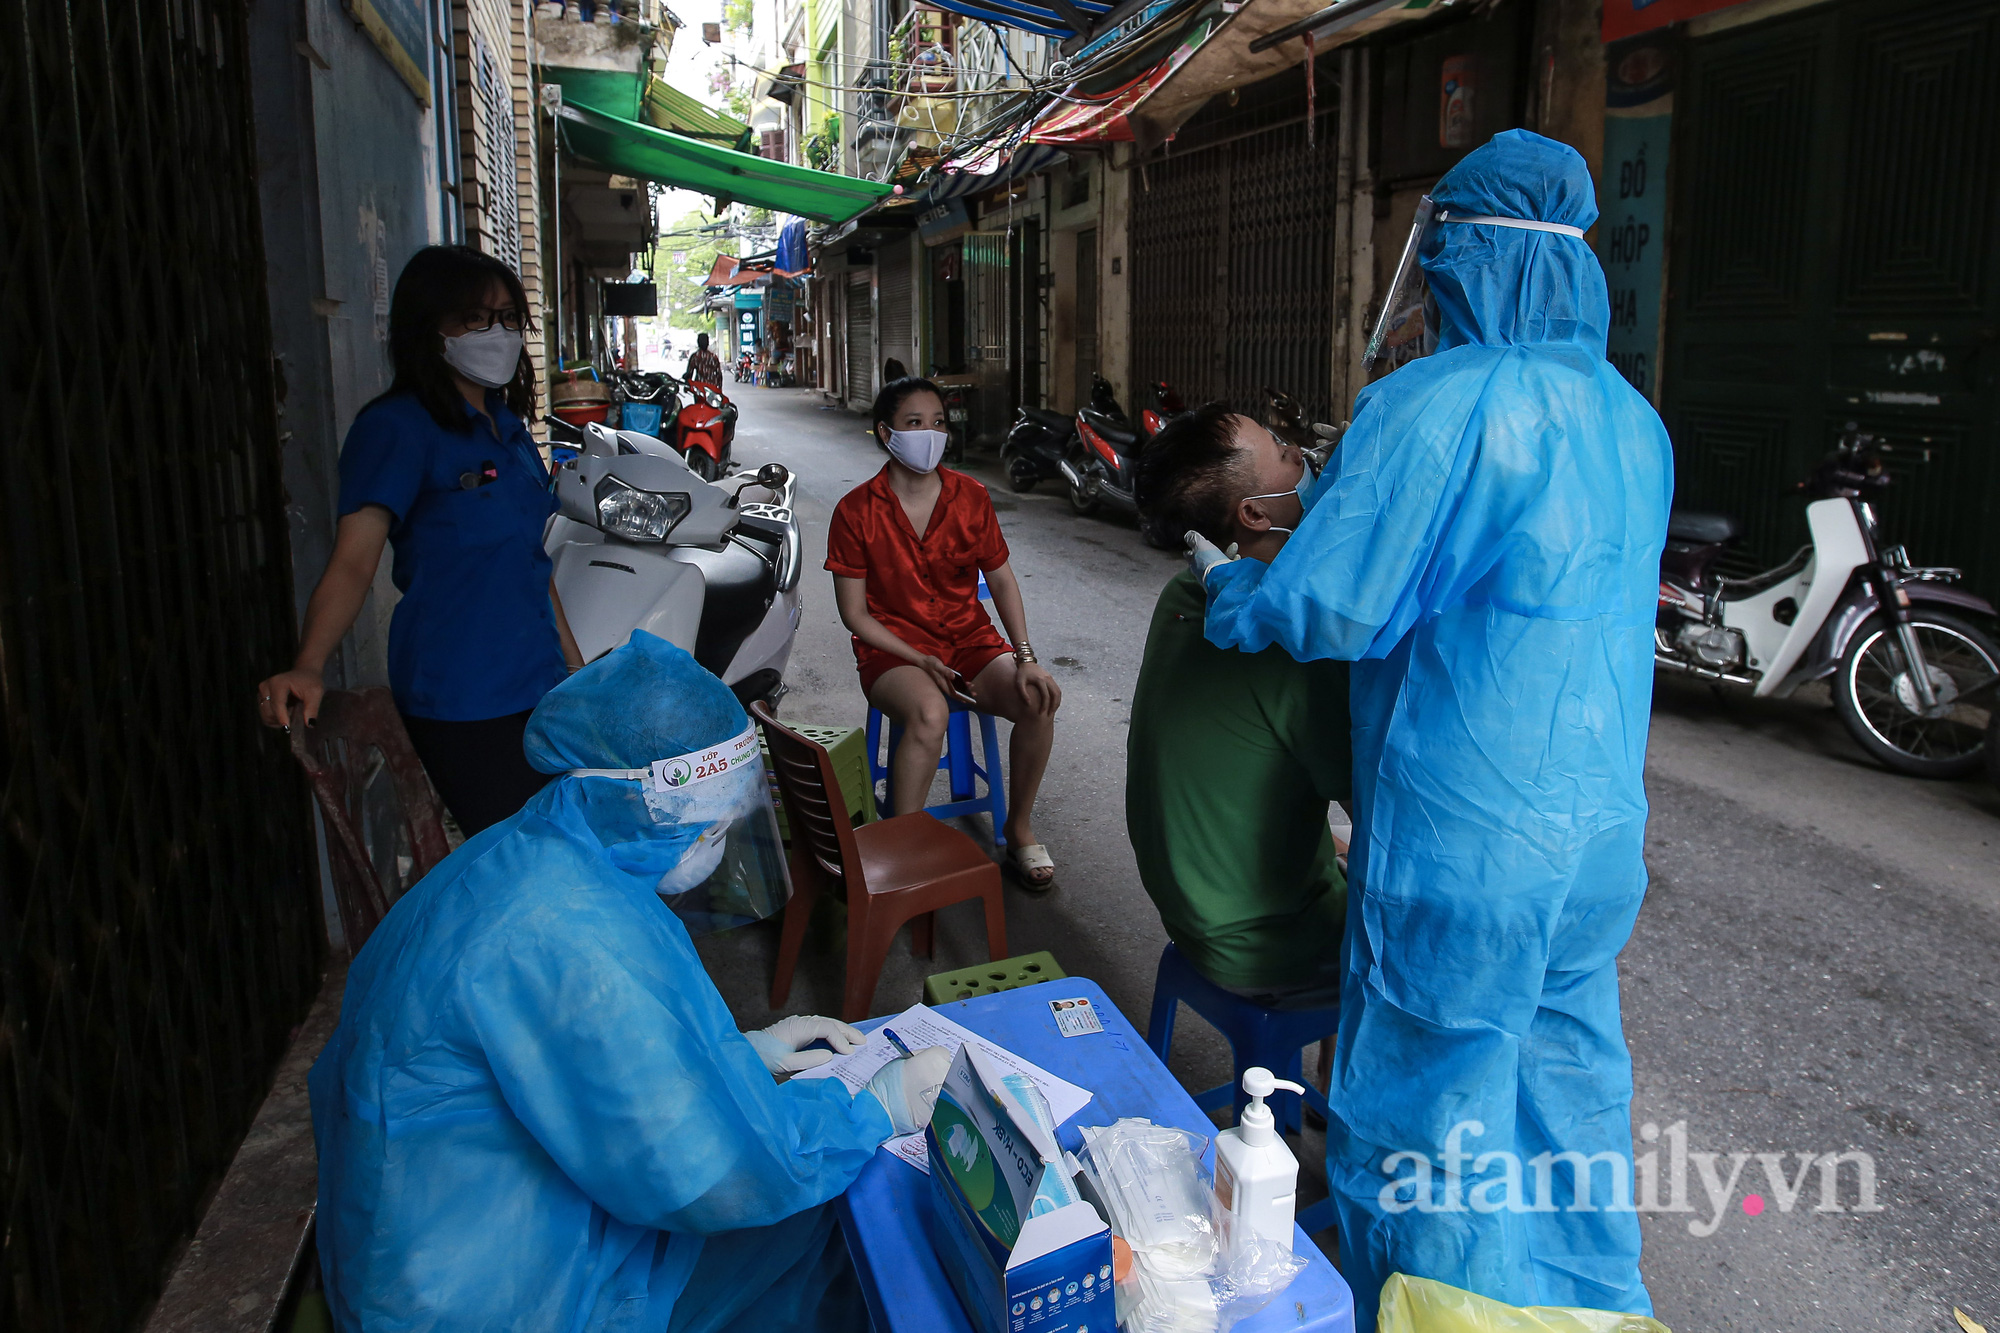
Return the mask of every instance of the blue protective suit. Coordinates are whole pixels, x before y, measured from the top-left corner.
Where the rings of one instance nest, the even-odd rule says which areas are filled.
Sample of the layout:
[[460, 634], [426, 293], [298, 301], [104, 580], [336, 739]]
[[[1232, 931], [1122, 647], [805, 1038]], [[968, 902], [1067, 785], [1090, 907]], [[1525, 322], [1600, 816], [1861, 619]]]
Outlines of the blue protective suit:
[[[881, 1103], [830, 1079], [774, 1083], [709, 980], [682, 924], [655, 890], [700, 831], [657, 821], [637, 781], [562, 776], [518, 814], [467, 842], [395, 905], [351, 966], [339, 1026], [309, 1077], [320, 1170], [318, 1240], [333, 1315], [340, 1329], [638, 1330], [809, 1327], [833, 1272], [827, 1201], [842, 1192], [892, 1129]], [[544, 771], [634, 767], [729, 740], [748, 724], [732, 694], [681, 650], [641, 632], [628, 645], [578, 672], [545, 696], [527, 727], [528, 758]]]
[[[1380, 1285], [1393, 1270], [1433, 1278], [1508, 1302], [1651, 1312], [1639, 1275], [1637, 1215], [1605, 1206], [1630, 1199], [1630, 1061], [1622, 1035], [1615, 964], [1644, 896], [1642, 770], [1649, 722], [1656, 587], [1672, 483], [1669, 443], [1657, 414], [1604, 359], [1609, 307], [1600, 264], [1582, 240], [1550, 233], [1446, 222], [1419, 253], [1442, 318], [1438, 350], [1370, 386], [1303, 522], [1274, 562], [1234, 561], [1211, 574], [1207, 635], [1218, 645], [1255, 651], [1277, 642], [1299, 659], [1350, 658], [1357, 811], [1329, 1158], [1345, 1271], [1357, 1293], [1357, 1327], [1373, 1327]], [[1528, 132], [1507, 131], [1463, 159], [1433, 190], [1441, 209], [1587, 227], [1597, 217], [1587, 167], [1572, 149]], [[1572, 1211], [1572, 1167], [1539, 1154], [1613, 1152], [1620, 1166], [1597, 1165], [1590, 1212]]]

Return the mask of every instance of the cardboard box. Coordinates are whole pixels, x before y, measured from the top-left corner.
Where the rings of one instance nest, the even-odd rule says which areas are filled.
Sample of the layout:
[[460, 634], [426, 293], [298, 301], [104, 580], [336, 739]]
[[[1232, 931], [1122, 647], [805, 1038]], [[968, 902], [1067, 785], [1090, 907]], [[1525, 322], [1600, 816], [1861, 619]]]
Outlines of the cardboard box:
[[930, 1230], [939, 1261], [980, 1333], [1116, 1333], [1110, 1229], [1093, 1206], [1079, 1196], [1063, 1162], [1046, 1105], [1024, 1076], [1010, 1075], [969, 1044], [961, 1049], [944, 1084], [926, 1134], [933, 1205]]

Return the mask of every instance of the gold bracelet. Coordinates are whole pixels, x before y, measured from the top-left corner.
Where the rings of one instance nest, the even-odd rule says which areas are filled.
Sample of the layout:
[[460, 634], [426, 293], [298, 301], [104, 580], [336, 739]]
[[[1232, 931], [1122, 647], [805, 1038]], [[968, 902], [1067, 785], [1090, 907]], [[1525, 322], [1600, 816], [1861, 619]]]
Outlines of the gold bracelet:
[[1014, 648], [1014, 656], [1018, 664], [1036, 664], [1038, 660], [1029, 641], [1023, 640], [1016, 644]]

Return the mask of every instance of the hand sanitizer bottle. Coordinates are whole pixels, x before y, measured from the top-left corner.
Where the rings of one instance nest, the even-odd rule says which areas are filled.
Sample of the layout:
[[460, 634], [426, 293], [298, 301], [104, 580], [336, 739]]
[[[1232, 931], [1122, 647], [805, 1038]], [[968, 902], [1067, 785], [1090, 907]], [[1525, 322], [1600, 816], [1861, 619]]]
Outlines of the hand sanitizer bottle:
[[1253, 1066], [1244, 1072], [1242, 1086], [1249, 1099], [1236, 1126], [1217, 1135], [1215, 1151], [1215, 1187], [1221, 1207], [1234, 1215], [1239, 1228], [1248, 1227], [1290, 1252], [1293, 1244], [1298, 1163], [1294, 1155], [1274, 1127], [1274, 1118], [1263, 1099], [1279, 1088], [1303, 1094], [1300, 1084], [1276, 1079], [1268, 1069]]

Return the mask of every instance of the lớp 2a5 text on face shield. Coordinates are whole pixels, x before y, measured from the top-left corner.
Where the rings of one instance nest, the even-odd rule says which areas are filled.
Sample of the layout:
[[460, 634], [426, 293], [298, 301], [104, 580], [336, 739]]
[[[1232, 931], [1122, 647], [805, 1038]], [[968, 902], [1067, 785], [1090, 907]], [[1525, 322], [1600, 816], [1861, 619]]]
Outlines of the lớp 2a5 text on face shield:
[[792, 891], [766, 770], [753, 724], [733, 740], [704, 751], [662, 759], [641, 770], [570, 769], [573, 776], [615, 778], [634, 784], [652, 825], [698, 831], [670, 866], [662, 864], [656, 889], [693, 935], [715, 933], [769, 917], [783, 907]]

